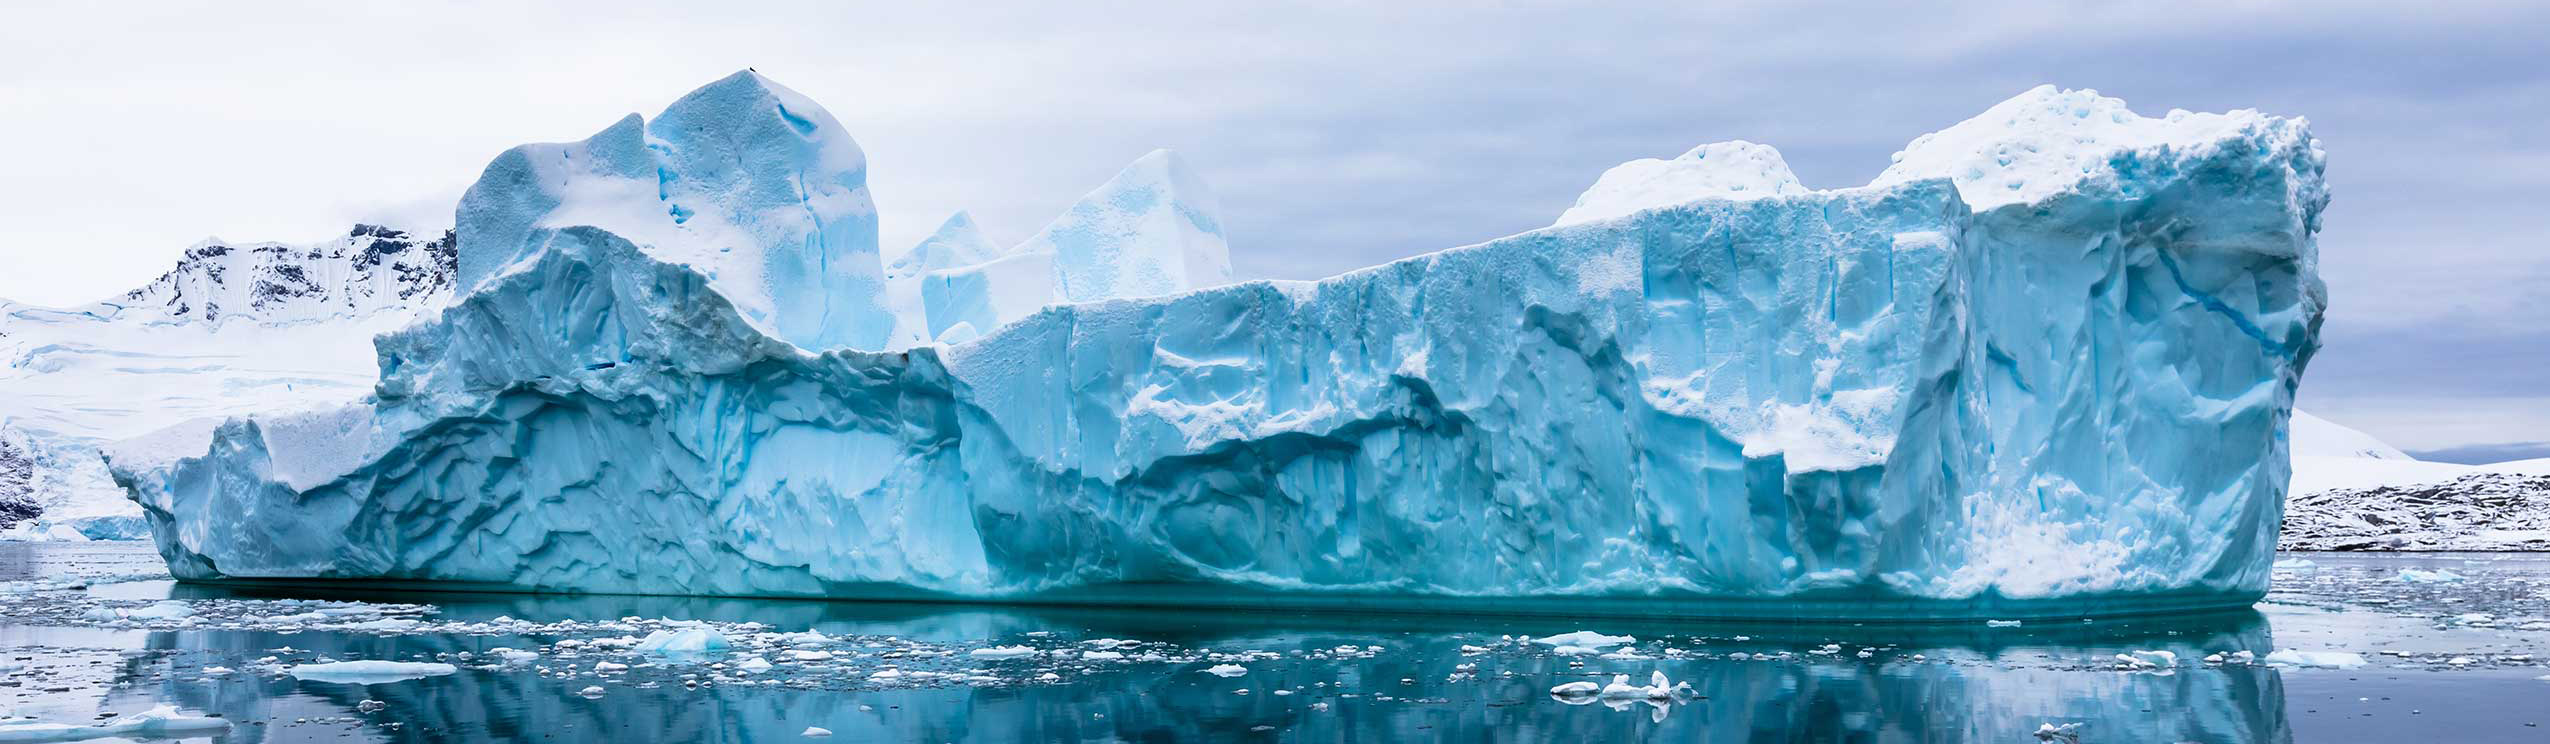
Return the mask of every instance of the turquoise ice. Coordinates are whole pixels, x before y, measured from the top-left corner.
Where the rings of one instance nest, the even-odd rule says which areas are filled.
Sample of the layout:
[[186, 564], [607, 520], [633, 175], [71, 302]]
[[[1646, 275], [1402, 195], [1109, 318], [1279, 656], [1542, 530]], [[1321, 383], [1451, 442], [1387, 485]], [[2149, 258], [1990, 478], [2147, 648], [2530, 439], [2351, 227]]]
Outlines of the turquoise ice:
[[[1061, 278], [1041, 310], [896, 337], [943, 307], [864, 306], [863, 284], [771, 284], [768, 298], [738, 291], [716, 258], [659, 225], [565, 224], [543, 197], [513, 194], [501, 159], [463, 205], [463, 293], [440, 316], [378, 339], [382, 376], [374, 399], [340, 410], [231, 420], [186, 458], [122, 456], [114, 464], [180, 578], [436, 581], [567, 591], [1815, 617], [2062, 616], [2244, 605], [2264, 594], [2287, 477], [2286, 421], [2326, 300], [2315, 266], [2323, 157], [2305, 122], [2244, 112], [2138, 117], [2112, 98], [2047, 87], [1913, 143], [1873, 185], [1821, 191], [1798, 188], [1769, 148], [1614, 174], [1670, 173], [1672, 187], [1612, 182], [1576, 205], [1589, 219], [1308, 282], [1256, 281], [1218, 286], [1185, 246], [1219, 222], [1144, 220], [1090, 248], [1012, 251], [975, 266], [909, 271], [943, 279], [1034, 254], [1062, 263], [992, 275]], [[739, 106], [714, 117], [750, 121], [774, 103], [811, 122], [831, 119], [791, 96], [693, 94], [683, 105]], [[677, 202], [751, 204], [769, 172], [691, 182], [730, 185]], [[835, 308], [809, 337], [755, 303]], [[487, 248], [470, 241], [469, 222], [548, 225]], [[885, 276], [871, 248], [829, 254], [854, 277]], [[633, 215], [657, 200], [652, 188], [589, 214]], [[1711, 186], [1710, 162], [1732, 163], [1751, 187]], [[1101, 276], [1103, 300], [1075, 296], [1076, 276]], [[736, 131], [793, 140], [793, 128]]]

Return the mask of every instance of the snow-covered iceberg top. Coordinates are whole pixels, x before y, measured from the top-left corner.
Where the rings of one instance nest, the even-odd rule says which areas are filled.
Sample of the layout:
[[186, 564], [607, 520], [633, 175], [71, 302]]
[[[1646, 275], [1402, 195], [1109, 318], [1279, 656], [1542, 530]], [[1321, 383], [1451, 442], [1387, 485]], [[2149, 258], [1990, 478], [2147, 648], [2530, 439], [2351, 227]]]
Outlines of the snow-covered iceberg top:
[[[974, 266], [893, 272], [919, 285], [887, 305], [898, 328], [918, 312], [936, 343], [874, 351], [793, 343], [728, 291], [726, 277], [608, 225], [558, 226], [431, 320], [381, 338], [378, 400], [343, 413], [234, 420], [199, 457], [117, 471], [148, 512], [172, 571], [184, 578], [364, 577], [567, 590], [1264, 606], [1290, 604], [1691, 615], [2030, 617], [2229, 606], [2263, 594], [2287, 475], [2287, 416], [2325, 302], [2314, 251], [2323, 160], [2301, 121], [2235, 113], [2236, 126], [2110, 116], [2099, 137], [2045, 137], [2060, 118], [2005, 116], [1924, 139], [1920, 153], [1953, 141], [1990, 156], [2015, 146], [2086, 171], [2028, 200], [1977, 202], [1973, 190], [2002, 188], [1988, 171], [1889, 176], [1852, 189], [1674, 190], [1615, 168], [1618, 197], [1585, 200], [1619, 213], [1307, 282], [1217, 283], [1218, 222], [1175, 163], [1139, 164], [1091, 197], [1120, 208], [1070, 214], [1020, 248]], [[2040, 108], [2095, 95], [2033, 92], [2003, 107]], [[1092, 275], [1108, 299], [1055, 305]], [[1110, 248], [1072, 248], [1073, 240], [1110, 235]], [[1027, 290], [1040, 310], [1003, 306]]]

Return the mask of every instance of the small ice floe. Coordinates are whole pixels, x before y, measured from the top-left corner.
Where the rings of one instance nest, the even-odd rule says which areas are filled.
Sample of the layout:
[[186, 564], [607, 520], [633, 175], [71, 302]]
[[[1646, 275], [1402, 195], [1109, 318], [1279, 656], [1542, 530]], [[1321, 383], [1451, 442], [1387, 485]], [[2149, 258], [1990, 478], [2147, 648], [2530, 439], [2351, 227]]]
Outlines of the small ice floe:
[[2333, 651], [2303, 651], [2287, 649], [2270, 653], [2265, 660], [2267, 664], [2276, 665], [2345, 669], [2350, 669], [2365, 666], [2369, 662], [2359, 653]]
[[194, 610], [185, 603], [177, 600], [163, 600], [144, 607], [127, 612], [124, 617], [135, 620], [174, 620], [189, 617], [195, 614]]
[[1638, 640], [1633, 636], [1612, 636], [1589, 630], [1581, 630], [1573, 632], [1532, 639], [1534, 643], [1557, 647], [1577, 647], [1600, 649], [1634, 643]]
[[114, 737], [152, 739], [208, 737], [225, 734], [233, 725], [222, 718], [198, 716], [181, 713], [173, 706], [163, 704], [141, 712], [94, 725], [39, 723], [0, 723], [0, 742], [65, 742]]
[[388, 703], [378, 700], [371, 700], [367, 699], [359, 702], [356, 706], [357, 711], [363, 713], [373, 713], [386, 709]]
[[809, 737], [816, 738], [831, 737], [834, 733], [828, 729], [820, 727], [809, 726], [801, 733], [801, 737]]
[[1986, 620], [1986, 627], [1996, 628], [2019, 627], [2023, 626], [2023, 621], [2019, 620]]
[[602, 674], [618, 672], [624, 672], [629, 668], [628, 665], [606, 661], [595, 662], [591, 670], [597, 674]]
[[296, 678], [314, 681], [351, 684], [377, 684], [453, 674], [458, 670], [450, 664], [429, 662], [362, 661], [343, 661], [293, 665], [284, 668], [285, 673]]
[[403, 632], [413, 630], [422, 623], [418, 620], [398, 618], [387, 618], [346, 624], [336, 627], [343, 630], [374, 632]]
[[2176, 664], [2177, 657], [2174, 652], [2158, 650], [2136, 650], [2114, 656], [2120, 667], [2141, 670], [2173, 668]]
[[2272, 569], [2283, 570], [2298, 570], [2316, 568], [2316, 563], [2308, 559], [2296, 557], [2277, 560], [2272, 565]]
[[1102, 650], [1137, 646], [1141, 644], [1141, 641], [1107, 638], [1083, 640], [1082, 644]]
[[633, 648], [640, 652], [671, 656], [695, 656], [724, 651], [730, 648], [729, 638], [710, 628], [690, 628], [657, 630], [636, 643]]
[[2399, 581], [2414, 583], [2439, 583], [2464, 581], [2466, 577], [2448, 570], [2440, 570], [2430, 571], [2412, 568], [2400, 570], [2396, 577]]
[[2488, 613], [2465, 613], [2454, 617], [2459, 623], [2479, 625], [2494, 624], [2497, 618]]
[[1085, 652], [1081, 655], [1081, 659], [1092, 661], [1107, 661], [1120, 660], [1124, 658], [1124, 654], [1115, 651], [1096, 650]]
[[1202, 670], [1202, 672], [1220, 677], [1229, 678], [1243, 676], [1249, 671], [1243, 666], [1235, 664], [1219, 664]]
[[536, 652], [514, 649], [507, 647], [496, 647], [488, 650], [487, 654], [496, 658], [501, 662], [507, 664], [524, 664], [535, 660], [540, 657]]
[[1559, 684], [1550, 689], [1550, 694], [1555, 697], [1566, 698], [1589, 698], [1596, 695], [1603, 687], [1594, 682], [1581, 680]]
[[769, 670], [774, 665], [763, 657], [755, 656], [736, 663], [735, 668], [740, 671], [748, 673], [756, 673]]
[[606, 689], [598, 685], [593, 685], [584, 688], [578, 692], [579, 695], [589, 699], [603, 697], [606, 693]]
[[2077, 744], [2080, 740], [2078, 729], [2080, 724], [2076, 722], [2063, 724], [2059, 726], [2051, 723], [2041, 723], [2040, 727], [2032, 735], [2041, 742], [2062, 742], [2066, 744]]
[[1014, 659], [1034, 656], [1039, 653], [1036, 649], [1022, 645], [1020, 646], [997, 646], [972, 650], [968, 655], [980, 659]]
[[797, 649], [789, 652], [790, 657], [795, 661], [806, 662], [828, 661], [835, 657], [830, 651]]

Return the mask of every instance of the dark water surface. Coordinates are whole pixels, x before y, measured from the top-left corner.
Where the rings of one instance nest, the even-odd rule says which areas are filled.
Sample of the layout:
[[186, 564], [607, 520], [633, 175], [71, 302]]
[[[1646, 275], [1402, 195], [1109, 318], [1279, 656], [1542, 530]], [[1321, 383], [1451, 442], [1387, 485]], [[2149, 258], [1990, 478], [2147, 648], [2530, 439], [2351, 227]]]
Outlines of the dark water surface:
[[[2056, 741], [2104, 742], [2549, 741], [2550, 557], [2517, 554], [2301, 555], [2317, 566], [2278, 571], [2278, 591], [2255, 612], [2128, 621], [1913, 626], [1672, 624], [1585, 620], [1077, 610], [832, 602], [235, 589], [166, 582], [147, 543], [0, 543], [0, 715], [0, 738], [10, 724], [110, 722], [161, 703], [231, 722], [213, 741], [799, 741], [810, 726], [831, 730], [831, 741], [1541, 741], [1630, 740], [1731, 742]], [[355, 660], [450, 663], [447, 673], [363, 682], [325, 681], [302, 665]], [[1687, 690], [1613, 698], [1553, 696], [1553, 686], [1625, 675], [1642, 687], [1658, 672]], [[731, 647], [702, 653], [646, 653], [628, 644], [653, 632], [712, 630]], [[2363, 667], [2325, 668], [2266, 663], [2278, 649], [2361, 654]], [[1573, 645], [1526, 640], [1582, 630], [1635, 638]], [[2400, 570], [2445, 571], [2459, 580], [2408, 582]]]

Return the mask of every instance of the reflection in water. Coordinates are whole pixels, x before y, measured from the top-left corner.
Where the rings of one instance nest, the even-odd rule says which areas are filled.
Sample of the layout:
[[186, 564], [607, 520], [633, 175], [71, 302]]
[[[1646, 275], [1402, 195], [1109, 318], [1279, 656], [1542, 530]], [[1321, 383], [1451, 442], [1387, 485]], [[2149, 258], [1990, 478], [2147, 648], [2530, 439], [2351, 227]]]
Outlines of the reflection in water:
[[[2029, 741], [2040, 724], [2078, 723], [2083, 741], [2289, 742], [2280, 672], [2260, 665], [2183, 665], [2166, 672], [2119, 672], [2114, 654], [2157, 649], [2191, 660], [2216, 651], [2273, 648], [2264, 620], [2255, 613], [2024, 628], [1594, 623], [1594, 628], [1695, 651], [1695, 657], [1623, 660], [1552, 655], [1544, 647], [1495, 643], [1500, 635], [1543, 635], [1581, 629], [1541, 620], [994, 608], [986, 606], [463, 594], [330, 595], [304, 590], [241, 590], [188, 585], [167, 590], [179, 598], [316, 598], [435, 603], [443, 620], [518, 618], [604, 620], [630, 616], [760, 622], [777, 629], [957, 642], [1131, 638], [1223, 651], [1262, 650], [1288, 654], [1229, 678], [1199, 673], [1200, 665], [1160, 663], [1070, 667], [1059, 681], [1039, 684], [1032, 673], [1003, 674], [1004, 683], [887, 689], [792, 682], [684, 684], [683, 674], [715, 679], [705, 666], [679, 665], [610, 683], [598, 700], [577, 695], [593, 677], [469, 669], [453, 675], [360, 687], [243, 673], [207, 677], [201, 667], [244, 664], [284, 645], [338, 658], [405, 659], [498, 647], [533, 647], [554, 639], [436, 634], [399, 636], [245, 631], [122, 632], [147, 650], [119, 667], [119, 680], [135, 685], [108, 694], [170, 701], [242, 721], [232, 742], [332, 738], [349, 730], [295, 727], [294, 719], [356, 718], [356, 734], [406, 742], [482, 739], [792, 741], [809, 725], [834, 730], [841, 741], [1324, 741], [1648, 739], [1674, 741]], [[1698, 697], [1677, 704], [1571, 705], [1551, 697], [1552, 684], [1624, 673], [1643, 684], [1652, 671], [1690, 683]], [[99, 639], [48, 638], [52, 633], [114, 633], [13, 628], [17, 645], [96, 646]], [[1295, 654], [1345, 645], [1380, 649], [1354, 658], [1312, 658]], [[367, 699], [387, 704], [378, 712], [357, 711]], [[1492, 645], [1495, 651], [1465, 654], [1464, 645]]]

